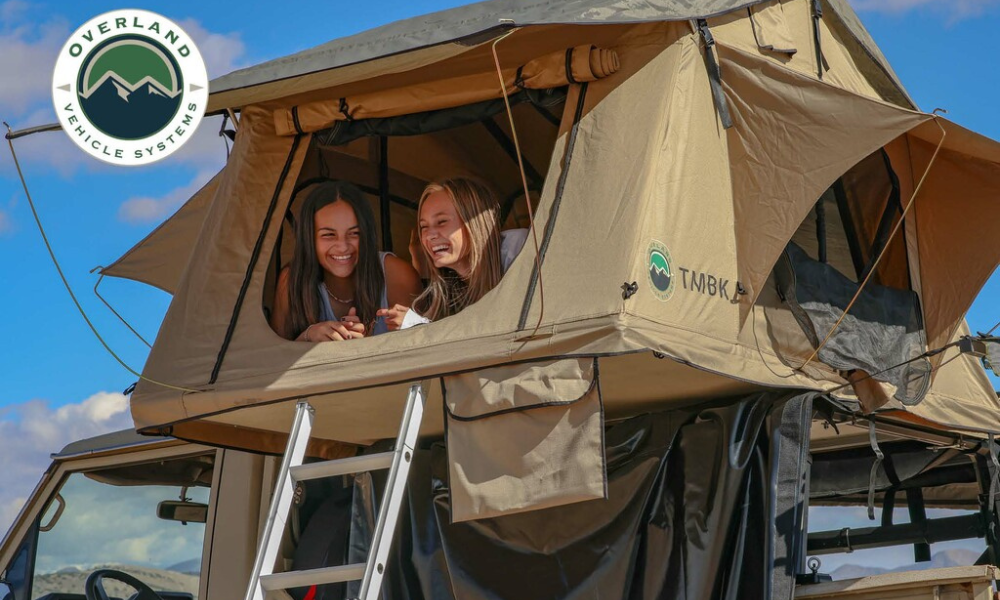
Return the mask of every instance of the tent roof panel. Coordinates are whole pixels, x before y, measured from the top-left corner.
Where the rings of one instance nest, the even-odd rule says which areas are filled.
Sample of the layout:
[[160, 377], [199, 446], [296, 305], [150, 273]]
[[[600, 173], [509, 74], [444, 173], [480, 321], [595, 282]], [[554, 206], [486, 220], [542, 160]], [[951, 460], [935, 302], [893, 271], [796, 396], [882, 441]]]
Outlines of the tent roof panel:
[[[628, 0], [544, 0], [528, 3], [518, 0], [490, 0], [402, 20], [326, 43], [291, 55], [239, 70], [213, 80], [210, 85], [213, 96], [226, 96], [226, 102], [210, 101], [210, 111], [240, 104], [232, 92], [440, 45], [472, 46], [487, 39], [502, 29], [517, 26], [556, 24], [621, 24], [660, 21], [678, 21], [715, 16], [757, 4], [763, 0], [651, 0], [639, 3]], [[854, 38], [906, 98], [905, 90], [872, 38], [845, 0], [829, 0], [829, 6]]]

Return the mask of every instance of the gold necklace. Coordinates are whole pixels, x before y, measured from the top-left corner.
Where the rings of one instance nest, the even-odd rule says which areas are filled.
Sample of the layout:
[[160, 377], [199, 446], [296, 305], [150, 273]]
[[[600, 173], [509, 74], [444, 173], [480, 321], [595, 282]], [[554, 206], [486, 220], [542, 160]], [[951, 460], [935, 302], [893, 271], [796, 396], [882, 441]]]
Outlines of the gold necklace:
[[355, 301], [353, 298], [345, 300], [340, 298], [333, 293], [325, 281], [323, 284], [326, 291], [329, 296], [334, 300], [342, 304], [351, 304]]

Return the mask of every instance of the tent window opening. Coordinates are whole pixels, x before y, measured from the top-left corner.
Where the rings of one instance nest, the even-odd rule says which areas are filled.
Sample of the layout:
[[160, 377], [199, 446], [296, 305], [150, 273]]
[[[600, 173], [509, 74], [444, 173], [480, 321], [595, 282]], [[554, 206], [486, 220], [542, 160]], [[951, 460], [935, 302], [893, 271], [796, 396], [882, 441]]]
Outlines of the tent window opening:
[[[306, 193], [298, 193], [316, 182], [338, 180], [349, 182], [365, 194], [374, 217], [375, 229], [367, 233], [377, 236], [378, 250], [391, 252], [408, 263], [414, 262], [412, 253], [420, 251], [417, 208], [422, 192], [430, 183], [456, 177], [470, 177], [491, 187], [498, 202], [502, 233], [531, 226], [512, 135], [502, 100], [490, 100], [459, 107], [394, 117], [338, 121], [333, 127], [314, 133], [273, 251], [262, 298], [265, 315], [270, 319], [278, 277], [295, 253], [295, 228]], [[522, 90], [510, 96], [532, 207], [537, 207], [561, 124], [567, 87], [544, 90]]]
[[[926, 350], [926, 338], [919, 298], [912, 288], [903, 228], [891, 239], [889, 235], [902, 217], [901, 188], [886, 153], [881, 149], [861, 161], [841, 177], [823, 194], [800, 226], [774, 268], [773, 281], [778, 298], [762, 299], [768, 320], [792, 329], [796, 323], [804, 336], [787, 336], [774, 344], [790, 367], [800, 368], [810, 356], [852, 380], [865, 381], [869, 378], [894, 386], [893, 396], [907, 406], [921, 402], [930, 385], [930, 362], [921, 356]], [[874, 410], [889, 400], [882, 392], [870, 394], [854, 386], [866, 410]], [[859, 295], [859, 285], [873, 268], [872, 277]], [[841, 319], [850, 304], [849, 318]], [[877, 266], [872, 265], [885, 251]]]
[[904, 290], [911, 290], [911, 280], [906, 251], [905, 228], [890, 239], [889, 234], [901, 218], [903, 209], [899, 181], [884, 150], [879, 150], [865, 158], [835, 182], [818, 200], [816, 205], [797, 230], [792, 239], [810, 258], [828, 264], [840, 273], [855, 282], [863, 280], [871, 266], [884, 248], [885, 254], [877, 267], [871, 283]]

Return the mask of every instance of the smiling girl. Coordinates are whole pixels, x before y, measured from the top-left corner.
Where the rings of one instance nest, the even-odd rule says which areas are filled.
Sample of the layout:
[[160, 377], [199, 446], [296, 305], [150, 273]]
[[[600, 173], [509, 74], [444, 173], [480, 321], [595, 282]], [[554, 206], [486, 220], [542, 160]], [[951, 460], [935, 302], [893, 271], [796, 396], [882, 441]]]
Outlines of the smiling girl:
[[[428, 287], [411, 306], [424, 318], [418, 321], [435, 320], [455, 314], [477, 301], [496, 286], [524, 244], [528, 230], [520, 229], [500, 232], [499, 204], [493, 191], [485, 184], [469, 178], [453, 178], [428, 185], [421, 196], [418, 207], [418, 230], [420, 246], [426, 262], [430, 264]], [[407, 318], [408, 304], [380, 311], [391, 331], [416, 321], [413, 317]]]
[[270, 320], [271, 327], [286, 339], [306, 342], [343, 341], [383, 333], [388, 330], [385, 321], [379, 318], [377, 311], [394, 305], [411, 303], [421, 290], [419, 277], [409, 264], [390, 253], [377, 251], [374, 215], [362, 192], [352, 185], [341, 181], [328, 181], [309, 187], [296, 226], [296, 246], [292, 261], [279, 274], [273, 311]]

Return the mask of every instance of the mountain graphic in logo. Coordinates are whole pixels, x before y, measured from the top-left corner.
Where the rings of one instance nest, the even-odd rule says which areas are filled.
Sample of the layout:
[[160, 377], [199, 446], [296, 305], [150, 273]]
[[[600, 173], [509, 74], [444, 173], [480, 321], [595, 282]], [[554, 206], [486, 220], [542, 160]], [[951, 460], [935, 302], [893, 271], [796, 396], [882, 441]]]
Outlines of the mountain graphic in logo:
[[151, 136], [166, 127], [177, 113], [181, 104], [183, 84], [181, 71], [171, 53], [152, 39], [133, 36], [117, 36], [95, 47], [85, 60], [81, 69], [78, 84], [81, 108], [93, 125], [106, 134], [122, 140], [134, 140]]
[[661, 292], [665, 293], [670, 290], [671, 278], [671, 274], [669, 262], [668, 258], [660, 251], [655, 249], [650, 252], [649, 263], [649, 274], [651, 282], [655, 288]]

